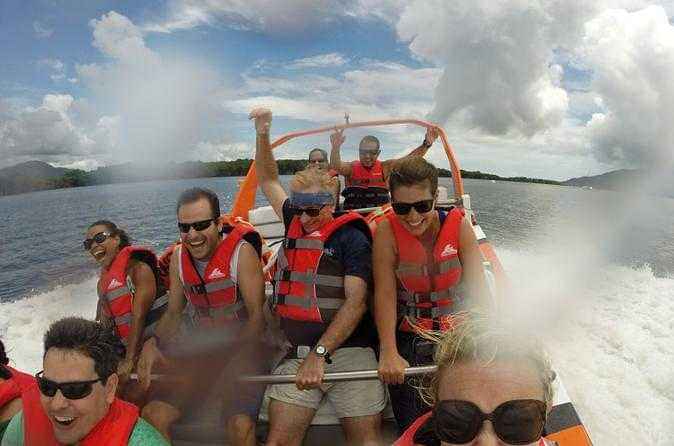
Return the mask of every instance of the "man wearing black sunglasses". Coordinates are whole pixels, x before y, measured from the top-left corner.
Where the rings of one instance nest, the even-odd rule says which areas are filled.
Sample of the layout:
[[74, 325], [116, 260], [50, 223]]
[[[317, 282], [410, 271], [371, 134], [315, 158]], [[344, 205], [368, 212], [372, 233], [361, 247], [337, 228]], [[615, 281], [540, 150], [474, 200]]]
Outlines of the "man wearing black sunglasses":
[[13, 418], [3, 440], [2, 446], [27, 445], [101, 445], [164, 446], [168, 445], [159, 432], [141, 418], [137, 407], [115, 397], [118, 383], [117, 368], [124, 352], [124, 346], [114, 333], [99, 323], [78, 318], [66, 318], [52, 324], [45, 335], [44, 346], [43, 370], [36, 375], [37, 385], [23, 397], [23, 410]]
[[332, 192], [336, 179], [316, 169], [306, 169], [296, 174], [290, 183], [290, 197], [279, 182], [277, 165], [271, 152], [269, 134], [272, 116], [268, 109], [256, 109], [251, 112], [257, 134], [256, 163], [260, 186], [274, 210], [285, 225], [286, 237], [279, 251], [274, 278], [273, 311], [280, 318], [281, 328], [292, 347], [282, 362], [273, 372], [279, 374], [296, 374], [295, 385], [273, 385], [270, 390], [270, 429], [266, 444], [270, 446], [300, 444], [323, 397], [330, 401], [340, 419], [349, 445], [380, 445], [381, 412], [386, 404], [386, 392], [381, 382], [362, 381], [322, 384], [323, 373], [374, 368], [376, 363], [371, 329], [372, 323], [367, 312], [368, 284], [371, 280], [371, 248], [369, 231], [362, 217], [355, 213], [333, 215], [336, 197]]
[[434, 142], [438, 135], [437, 128], [429, 128], [421, 145], [402, 158], [382, 161], [378, 159], [381, 152], [379, 139], [371, 135], [364, 136], [359, 144], [359, 160], [348, 163], [341, 161], [340, 149], [346, 138], [343, 133], [343, 129], [334, 132], [330, 137], [332, 147], [330, 158], [330, 168], [345, 177], [345, 188], [341, 194], [346, 198], [343, 205], [344, 209], [356, 209], [380, 206], [390, 201], [388, 189], [388, 180], [390, 173], [401, 160], [411, 156], [419, 156], [423, 157]]
[[[173, 373], [179, 374], [180, 385], [160, 387], [151, 393], [150, 401], [143, 409], [143, 416], [170, 439], [171, 426], [185, 413], [211, 395], [220, 399], [224, 430], [231, 445], [255, 445], [255, 425], [264, 389], [261, 385], [241, 385], [235, 377], [241, 374], [260, 374], [268, 371], [263, 360], [251, 357], [264, 351], [259, 344], [263, 329], [264, 281], [260, 256], [261, 238], [251, 225], [239, 220], [226, 223], [221, 217], [218, 197], [212, 190], [192, 187], [181, 194], [176, 207], [180, 244], [174, 248], [169, 265], [170, 287], [168, 308], [157, 324], [154, 337], [145, 342], [138, 363], [139, 380], [145, 388], [149, 387], [150, 375], [157, 365], [181, 364]], [[191, 318], [188, 334], [169, 346], [180, 328], [186, 307]]]

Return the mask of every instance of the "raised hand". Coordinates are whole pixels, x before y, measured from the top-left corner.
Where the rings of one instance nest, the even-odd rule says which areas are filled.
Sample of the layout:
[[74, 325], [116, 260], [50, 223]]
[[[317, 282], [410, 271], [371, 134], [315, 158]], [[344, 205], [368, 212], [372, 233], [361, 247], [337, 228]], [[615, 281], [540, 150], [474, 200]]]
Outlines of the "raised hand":
[[259, 107], [252, 110], [249, 115], [249, 119], [254, 120], [257, 135], [258, 134], [268, 134], [269, 132], [272, 120], [272, 112], [268, 109], [263, 107]]
[[330, 136], [330, 141], [333, 148], [339, 148], [344, 142], [346, 138], [343, 133], [345, 129], [340, 129], [342, 130], [335, 130]]

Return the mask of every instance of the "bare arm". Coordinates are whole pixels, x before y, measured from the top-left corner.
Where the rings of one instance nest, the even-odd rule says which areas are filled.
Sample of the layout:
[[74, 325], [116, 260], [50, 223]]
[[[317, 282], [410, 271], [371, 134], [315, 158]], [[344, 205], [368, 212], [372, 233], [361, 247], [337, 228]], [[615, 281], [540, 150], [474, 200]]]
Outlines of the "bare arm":
[[345, 301], [317, 343], [324, 346], [331, 353], [338, 348], [353, 332], [361, 320], [367, 309], [367, 283], [360, 277], [347, 275], [344, 279]]
[[[179, 329], [182, 319], [182, 314], [187, 302], [182, 286], [179, 275], [179, 268], [180, 256], [178, 251], [176, 250], [171, 257], [170, 268], [169, 266], [170, 283], [169, 296], [167, 308], [158, 322], [155, 331], [158, 338], [163, 342], [165, 342], [172, 338]], [[180, 249], [187, 249], [184, 246]]]
[[394, 236], [388, 221], [384, 220], [378, 225], [373, 246], [373, 270], [375, 287], [374, 304], [374, 314], [380, 340], [380, 347], [382, 352], [386, 351], [397, 352], [396, 339], [395, 333], [397, 316], [396, 303], [396, 279], [395, 275], [396, 261], [394, 246]]
[[462, 274], [462, 283], [466, 284], [469, 300], [468, 307], [479, 310], [486, 311], [490, 309], [490, 295], [485, 276], [481, 253], [470, 221], [468, 217], [464, 217], [460, 226], [459, 255], [463, 271]]
[[382, 161], [382, 167], [385, 177], [387, 178], [392, 170], [395, 169], [396, 165], [401, 161], [408, 158], [418, 156], [424, 157], [438, 136], [438, 131], [435, 127], [427, 128], [427, 131], [423, 143], [414, 149], [408, 154], [400, 158]]
[[[323, 346], [331, 353], [335, 351], [353, 332], [367, 310], [366, 298], [367, 294], [367, 284], [361, 277], [346, 275], [344, 279], [345, 301], [317, 343]], [[320, 387], [323, 378], [325, 358], [318, 356], [313, 350], [302, 362], [296, 376], [296, 386], [301, 390]]]
[[141, 347], [141, 342], [145, 328], [145, 319], [156, 297], [156, 280], [152, 270], [145, 262], [136, 262], [129, 271], [129, 275], [135, 288], [135, 294], [133, 299], [131, 328], [127, 342], [126, 360], [135, 361]]
[[378, 370], [380, 379], [387, 384], [401, 384], [404, 380], [404, 369], [410, 365], [398, 352], [396, 340], [397, 308], [397, 296], [395, 271], [397, 264], [395, 248], [395, 237], [388, 221], [384, 219], [378, 226], [374, 239], [373, 252], [373, 266], [375, 286], [375, 301], [374, 314], [380, 341], [380, 356]]
[[263, 306], [265, 299], [264, 291], [265, 287], [261, 262], [254, 248], [248, 243], [244, 243], [241, 247], [239, 253], [237, 275], [237, 285], [245, 304], [248, 315], [248, 319], [241, 335], [244, 341], [255, 340], [259, 340], [264, 328], [264, 323]]
[[341, 156], [340, 152], [341, 146], [346, 139], [343, 133], [343, 128], [342, 130], [336, 131], [330, 135], [331, 147], [330, 160], [329, 167], [345, 177], [350, 177], [352, 173], [351, 163], [345, 163], [341, 161]]
[[250, 114], [250, 119], [255, 120], [256, 136], [256, 154], [255, 159], [256, 171], [261, 189], [272, 207], [279, 218], [283, 221], [283, 216], [282, 207], [284, 202], [288, 197], [279, 180], [278, 169], [277, 164], [272, 153], [269, 134], [272, 118], [272, 114], [270, 110], [263, 108], [256, 108]]

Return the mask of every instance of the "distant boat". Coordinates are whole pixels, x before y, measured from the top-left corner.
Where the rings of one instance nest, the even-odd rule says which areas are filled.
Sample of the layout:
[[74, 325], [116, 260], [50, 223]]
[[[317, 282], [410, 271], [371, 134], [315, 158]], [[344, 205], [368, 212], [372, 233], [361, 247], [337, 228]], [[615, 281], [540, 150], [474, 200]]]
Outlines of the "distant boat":
[[492, 179], [491, 182], [492, 183], [496, 183], [496, 180]]
[[593, 190], [593, 187], [591, 186], [581, 186], [581, 189], [586, 190]]

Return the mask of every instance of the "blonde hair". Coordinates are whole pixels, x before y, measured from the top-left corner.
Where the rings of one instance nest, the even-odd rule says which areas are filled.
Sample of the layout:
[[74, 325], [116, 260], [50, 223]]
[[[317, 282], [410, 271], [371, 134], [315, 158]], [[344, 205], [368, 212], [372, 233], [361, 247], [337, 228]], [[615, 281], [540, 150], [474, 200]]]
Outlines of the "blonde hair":
[[496, 322], [480, 314], [474, 313], [462, 312], [455, 315], [456, 325], [446, 332], [419, 331], [421, 336], [436, 343], [434, 361], [438, 366], [437, 372], [424, 380], [419, 387], [422, 397], [427, 404], [434, 405], [437, 399], [442, 376], [458, 362], [479, 362], [486, 368], [496, 361], [509, 360], [527, 361], [534, 366], [542, 384], [544, 400], [549, 410], [552, 407], [554, 372], [541, 344], [530, 335], [525, 334], [514, 328], [500, 322]]
[[337, 187], [339, 180], [337, 177], [331, 177], [325, 170], [306, 168], [305, 169], [296, 173], [289, 184], [291, 191], [299, 192], [313, 187], [317, 187], [324, 191], [332, 194], [335, 199], [334, 192]]

